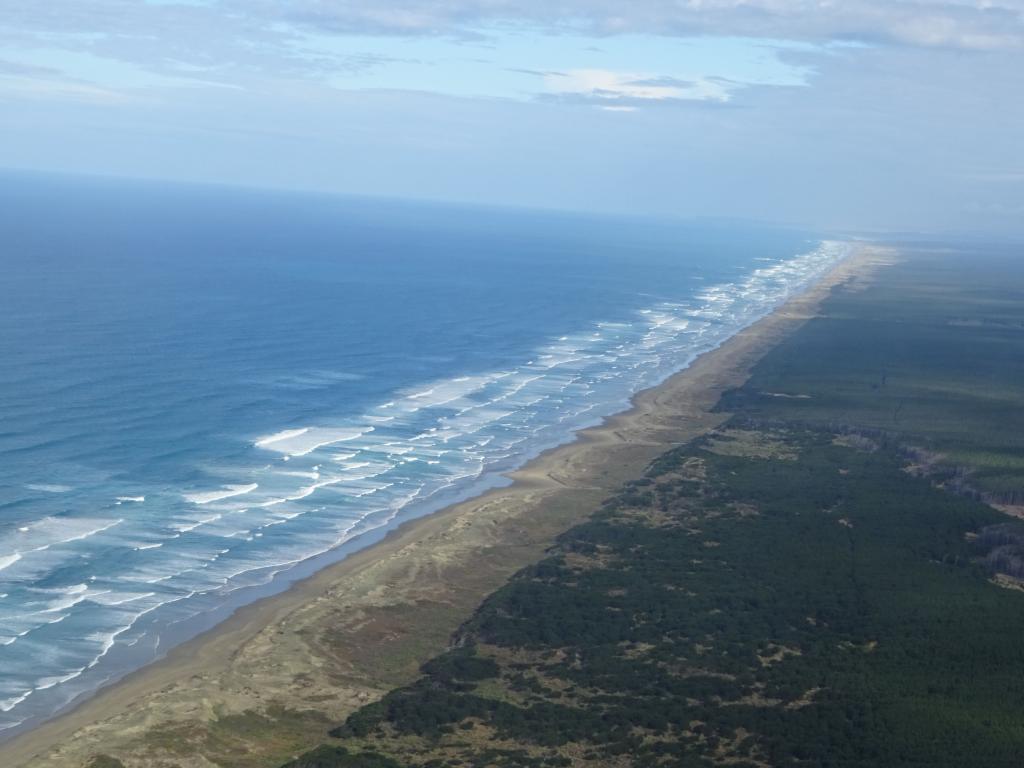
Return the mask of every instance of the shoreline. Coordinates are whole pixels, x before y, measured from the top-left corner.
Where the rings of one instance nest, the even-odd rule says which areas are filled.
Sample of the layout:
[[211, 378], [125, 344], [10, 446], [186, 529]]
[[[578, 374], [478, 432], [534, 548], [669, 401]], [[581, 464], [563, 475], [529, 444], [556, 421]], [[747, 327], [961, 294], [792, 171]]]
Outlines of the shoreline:
[[[523, 566], [538, 558], [560, 532], [587, 517], [608, 494], [639, 474], [655, 456], [720, 424], [728, 415], [711, 412], [723, 391], [742, 383], [761, 355], [812, 316], [831, 289], [890, 257], [887, 250], [867, 244], [853, 244], [853, 252], [805, 290], [658, 385], [634, 395], [630, 408], [576, 434], [572, 441], [547, 450], [507, 476], [512, 483], [399, 525], [379, 540], [293, 584], [284, 591], [242, 607], [214, 627], [172, 649], [166, 657], [128, 674], [61, 714], [0, 744], [0, 764], [7, 766], [83, 766], [92, 754], [110, 753], [132, 768], [160, 755], [181, 766], [210, 766], [202, 755], [209, 732], [228, 717], [259, 717], [276, 723], [278, 711], [319, 714], [300, 718], [294, 741], [324, 733], [356, 707], [415, 677], [420, 663], [443, 648], [451, 634], [483, 599]], [[293, 744], [273, 739], [248, 765], [273, 765], [286, 759]], [[182, 733], [185, 745], [164, 739]]]

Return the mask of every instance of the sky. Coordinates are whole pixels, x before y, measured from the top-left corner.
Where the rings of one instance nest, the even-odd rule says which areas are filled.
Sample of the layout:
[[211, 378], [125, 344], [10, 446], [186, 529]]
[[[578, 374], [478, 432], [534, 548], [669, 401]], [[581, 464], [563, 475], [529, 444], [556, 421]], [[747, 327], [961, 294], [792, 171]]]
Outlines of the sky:
[[0, 168], [151, 178], [601, 212], [756, 219], [850, 232], [910, 231], [1024, 236], [1024, 0], [0, 0]]

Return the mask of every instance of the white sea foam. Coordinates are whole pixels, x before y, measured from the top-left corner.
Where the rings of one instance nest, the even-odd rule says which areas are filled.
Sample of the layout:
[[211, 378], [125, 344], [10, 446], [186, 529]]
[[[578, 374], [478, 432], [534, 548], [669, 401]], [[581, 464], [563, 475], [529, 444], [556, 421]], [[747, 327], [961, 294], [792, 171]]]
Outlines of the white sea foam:
[[[84, 540], [102, 533], [123, 523], [124, 519], [104, 520], [91, 518], [55, 517], [47, 517], [19, 527], [14, 535], [0, 538], [0, 551], [6, 550], [5, 554], [0, 554], [0, 570], [7, 568], [31, 555], [36, 561], [41, 557], [37, 554], [63, 545]], [[68, 555], [59, 555], [52, 553], [54, 557], [52, 562], [58, 562]], [[24, 563], [18, 569], [23, 569]]]
[[91, 596], [90, 600], [104, 606], [114, 607], [154, 597], [156, 593], [152, 592], [138, 593], [112, 592], [108, 592]]
[[30, 690], [17, 696], [4, 700], [0, 701], [0, 711], [6, 712], [10, 711], [19, 704], [27, 699], [31, 695], [32, 691]]
[[115, 500], [119, 503], [144, 503], [146, 498], [143, 494], [139, 496], [118, 496]]
[[113, 647], [118, 636], [130, 630], [137, 619], [147, 612], [141, 612], [132, 622], [113, 631], [108, 633], [94, 633], [87, 638], [101, 644], [101, 650], [87, 665], [84, 669], [91, 669], [97, 665], [102, 659]]
[[196, 520], [192, 520], [175, 525], [174, 528], [178, 533], [185, 533], [190, 532], [200, 527], [217, 521], [222, 518], [222, 514], [216, 514], [209, 517]]
[[86, 668], [82, 668], [61, 676], [56, 676], [40, 678], [37, 682], [32, 692], [36, 692], [46, 690], [55, 686], [72, 680], [78, 677], [84, 672]]
[[320, 448], [352, 440], [374, 430], [373, 426], [343, 428], [309, 427], [284, 431], [268, 437], [257, 439], [254, 444], [256, 447], [280, 453], [293, 458], [307, 455]]
[[469, 395], [476, 392], [505, 374], [500, 372], [485, 375], [456, 377], [451, 379], [434, 382], [421, 390], [408, 392], [404, 398], [396, 403], [392, 400], [391, 405], [407, 412], [416, 412], [423, 409], [453, 406], [461, 402]]
[[250, 493], [260, 486], [256, 483], [232, 485], [216, 490], [187, 493], [182, 495], [186, 500], [192, 503], [201, 505], [223, 500], [229, 498]]
[[75, 489], [71, 486], [58, 484], [29, 484], [25, 486], [27, 489], [51, 493], [60, 494], [67, 493]]
[[56, 543], [63, 544], [83, 540], [104, 532], [119, 525], [124, 522], [123, 518], [107, 522], [89, 530], [61, 539]]
[[254, 442], [255, 447], [266, 448], [282, 441], [286, 441], [303, 435], [309, 431], [309, 428], [294, 429], [286, 430], [267, 436], [259, 438]]

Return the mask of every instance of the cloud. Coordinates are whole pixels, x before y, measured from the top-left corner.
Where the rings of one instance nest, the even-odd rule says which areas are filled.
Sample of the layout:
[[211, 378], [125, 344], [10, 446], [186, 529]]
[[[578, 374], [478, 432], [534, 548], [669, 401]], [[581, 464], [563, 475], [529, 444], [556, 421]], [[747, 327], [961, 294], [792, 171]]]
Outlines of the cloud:
[[[309, 188], [359, 193], [676, 216], [728, 216], [797, 222], [824, 229], [955, 229], [1022, 234], [1024, 185], [995, 182], [999, 175], [1024, 171], [1018, 126], [1024, 124], [1024, 103], [1009, 96], [1021, 92], [1023, 72], [1017, 52], [965, 56], [957, 51], [875, 47], [822, 56], [810, 87], [748, 86], [730, 102], [608, 99], [562, 93], [538, 102], [508, 99], [477, 100], [411, 92], [328, 89], [310, 81], [267, 83], [264, 90], [182, 89], [150, 106], [108, 109], [99, 121], [91, 104], [55, 105], [28, 99], [0, 119], [0, 165]], [[638, 79], [659, 67], [618, 64], [606, 69]], [[575, 100], [586, 108], [568, 110], [559, 100]]]
[[727, 102], [730, 97], [730, 86], [719, 79], [705, 79], [694, 81], [636, 73], [618, 72], [600, 69], [576, 69], [563, 72], [543, 74], [546, 93], [558, 97], [571, 97], [562, 100], [591, 101], [604, 108], [609, 108], [609, 102], [624, 102], [617, 105], [620, 110], [627, 107], [632, 110], [645, 103], [685, 101], [700, 101]]
[[551, 70], [541, 70], [525, 68], [508, 68], [507, 71], [520, 74], [531, 75], [541, 77], [566, 77], [567, 73]]
[[113, 105], [125, 103], [126, 99], [122, 94], [115, 91], [68, 78], [7, 75], [0, 72], [0, 101], [8, 101], [12, 99], [25, 100], [58, 100], [65, 103], [85, 103], [101, 105]]
[[18, 50], [64, 50], [129, 63], [166, 76], [192, 77], [199, 73], [213, 74], [294, 76], [364, 67], [371, 63], [357, 57], [329, 56], [320, 51], [311, 50], [302, 44], [302, 35], [272, 16], [232, 11], [225, 1], [140, 3], [135, 0], [48, 0], [44, 3], [26, 3], [19, 0], [0, 0], [0, 46], [11, 59]]
[[981, 50], [1024, 48], [1024, 0], [290, 0], [227, 0], [139, 2], [135, 0], [49, 0], [27, 4], [24, 0], [0, 0], [0, 42], [13, 36], [72, 33], [157, 43], [161, 49], [174, 49], [176, 60], [202, 60], [211, 47], [229, 53], [240, 66], [253, 62], [256, 53], [272, 55], [299, 68], [317, 63], [294, 46], [294, 28], [358, 35], [443, 36], [480, 39], [494, 26], [520, 26], [601, 36], [634, 33], [676, 36], [743, 36], [816, 42], [846, 40], [917, 47]]
[[1024, 2], [1020, 0], [628, 0], [396, 0], [369, 3], [364, 0], [295, 0], [287, 4], [262, 0], [224, 0], [234, 8], [317, 29], [350, 34], [435, 35], [476, 34], [488, 25], [513, 23], [574, 30], [597, 35], [644, 33], [682, 36], [709, 35], [747, 36], [820, 41], [841, 39], [912, 46], [975, 49], [1015, 48], [1024, 45]]
[[53, 99], [100, 104], [113, 104], [123, 102], [123, 97], [116, 92], [70, 76], [65, 72], [57, 68], [17, 62], [0, 59], [0, 98], [37, 99]]
[[0, 59], [0, 77], [8, 77], [12, 76], [21, 77], [35, 77], [46, 78], [59, 77], [64, 76], [62, 72], [56, 68], [24, 64]]
[[668, 76], [656, 76], [654, 77], [647, 76], [633, 81], [629, 85], [637, 86], [658, 87], [669, 87], [681, 89], [688, 89], [694, 87], [697, 83], [692, 80], [685, 80]]
[[[48, 0], [36, 3], [0, 0], [0, 45], [10, 61], [0, 65], [0, 75], [13, 76], [13, 68], [51, 63], [30, 55], [16, 65], [18, 51], [65, 51], [123, 63], [156, 75], [196, 83], [259, 87], [268, 80], [337, 79], [339, 74], [360, 77], [400, 61], [385, 54], [360, 53], [356, 35], [401, 47], [403, 39], [444, 40], [451, 48], [465, 42], [478, 47], [522, 32], [557, 39], [589, 37], [601, 48], [601, 38], [643, 34], [662, 38], [743, 37], [795, 42], [817, 50], [779, 49], [772, 54], [778, 60], [821, 54], [821, 42], [847, 41], [910, 49], [1015, 49], [1024, 47], [1024, 0], [374, 0], [153, 0]], [[614, 73], [631, 65], [560, 61], [548, 63], [558, 71], [549, 71], [526, 58], [520, 73], [543, 78], [546, 95], [564, 100], [667, 102], [689, 101], [726, 102], [741, 85], [709, 77], [715, 70], [690, 71], [665, 65], [635, 76], [603, 74], [601, 83], [590, 83], [598, 71]], [[61, 66], [81, 81], [117, 89], [122, 84], [103, 77], [99, 68]], [[51, 74], [25, 71], [17, 76], [46, 80]], [[309, 42], [329, 38], [338, 44], [325, 46]], [[566, 77], [563, 70], [577, 66], [576, 77]], [[409, 80], [419, 89], [420, 75]]]

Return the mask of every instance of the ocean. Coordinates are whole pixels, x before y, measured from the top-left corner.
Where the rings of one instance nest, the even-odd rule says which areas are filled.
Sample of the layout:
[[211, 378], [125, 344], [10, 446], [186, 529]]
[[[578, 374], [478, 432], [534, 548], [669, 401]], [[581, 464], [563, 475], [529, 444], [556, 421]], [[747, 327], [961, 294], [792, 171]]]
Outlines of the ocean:
[[33, 724], [224, 618], [230, 611], [374, 540], [398, 523], [505, 481], [501, 474], [626, 406], [632, 394], [659, 382], [779, 305], [843, 257], [848, 246], [813, 233], [730, 222], [675, 222], [152, 183], [5, 174], [0, 183], [0, 739]]

